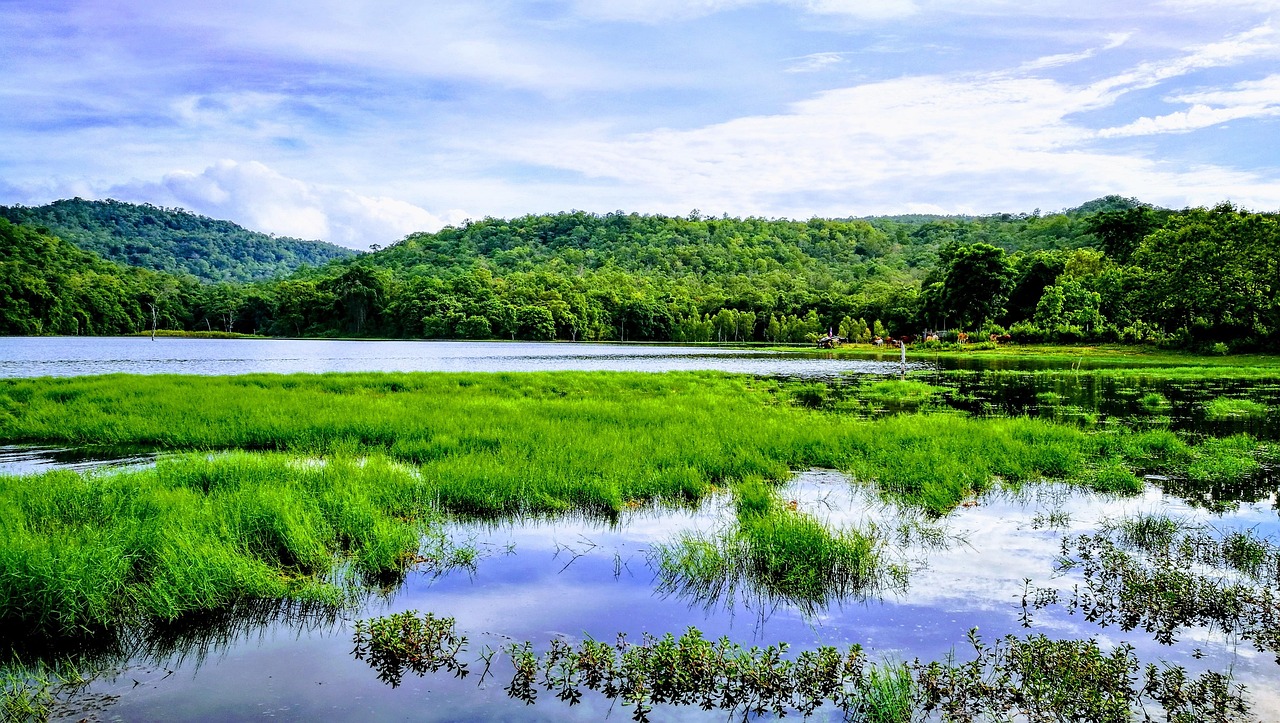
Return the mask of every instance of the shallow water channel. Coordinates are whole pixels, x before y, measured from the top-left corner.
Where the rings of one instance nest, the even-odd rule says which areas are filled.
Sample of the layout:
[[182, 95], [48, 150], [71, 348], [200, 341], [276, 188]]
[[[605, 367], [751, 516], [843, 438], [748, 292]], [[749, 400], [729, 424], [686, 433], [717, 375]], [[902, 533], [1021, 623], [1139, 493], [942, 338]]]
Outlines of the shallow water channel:
[[[1150, 484], [1140, 497], [1118, 499], [1056, 484], [1029, 485], [1019, 492], [997, 491], [933, 524], [881, 503], [873, 493], [831, 470], [810, 470], [797, 474], [782, 496], [831, 525], [932, 526], [932, 535], [907, 534], [887, 555], [904, 573], [880, 587], [810, 612], [741, 588], [734, 597], [708, 597], [669, 583], [650, 562], [649, 549], [688, 531], [710, 531], [729, 523], [733, 515], [725, 495], [692, 509], [646, 508], [630, 511], [615, 523], [580, 518], [456, 524], [448, 534], [481, 551], [472, 568], [438, 573], [412, 572], [403, 585], [335, 620], [226, 621], [190, 636], [183, 646], [136, 654], [94, 682], [66, 712], [66, 720], [83, 719], [86, 707], [107, 704], [94, 716], [106, 720], [234, 720], [262, 718], [346, 720], [597, 720], [608, 715], [627, 721], [631, 711], [591, 693], [572, 709], [545, 691], [533, 707], [510, 699], [503, 690], [512, 669], [501, 652], [494, 657], [493, 678], [407, 675], [399, 688], [382, 684], [368, 665], [352, 658], [351, 620], [411, 609], [454, 618], [471, 645], [465, 659], [479, 673], [479, 651], [529, 639], [541, 649], [551, 638], [613, 640], [619, 632], [637, 641], [643, 633], [679, 633], [692, 624], [712, 639], [724, 635], [746, 646], [788, 642], [794, 651], [819, 645], [862, 644], [876, 660], [940, 660], [953, 650], [965, 660], [967, 632], [976, 627], [985, 639], [1039, 632], [1055, 638], [1097, 638], [1105, 644], [1130, 642], [1144, 661], [1167, 661], [1195, 670], [1230, 670], [1248, 689], [1257, 714], [1265, 721], [1280, 714], [1276, 657], [1208, 630], [1186, 630], [1175, 645], [1161, 645], [1142, 632], [1099, 627], [1060, 606], [1037, 611], [1028, 630], [1021, 621], [1024, 580], [1066, 592], [1080, 581], [1079, 575], [1054, 573], [1063, 535], [1095, 530], [1100, 520], [1138, 513], [1160, 513], [1221, 529], [1250, 529], [1263, 537], [1280, 534], [1275, 495], [1216, 514], [1190, 505]], [[724, 712], [657, 708], [653, 720], [722, 720]]]

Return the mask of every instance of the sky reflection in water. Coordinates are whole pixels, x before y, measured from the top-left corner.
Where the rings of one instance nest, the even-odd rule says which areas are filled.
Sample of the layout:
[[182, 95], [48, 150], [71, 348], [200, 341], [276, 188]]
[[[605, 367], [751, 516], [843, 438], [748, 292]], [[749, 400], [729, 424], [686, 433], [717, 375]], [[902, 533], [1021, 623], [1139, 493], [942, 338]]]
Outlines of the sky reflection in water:
[[[1032, 519], [1056, 510], [1067, 515], [1066, 533], [1094, 530], [1099, 520], [1139, 512], [1160, 512], [1225, 528], [1251, 528], [1263, 536], [1280, 533], [1274, 498], [1217, 516], [1162, 494], [1157, 488], [1131, 499], [1111, 499], [1049, 483], [986, 496], [978, 506], [960, 509], [942, 522], [952, 543], [943, 550], [910, 545], [893, 553], [913, 568], [907, 589], [864, 601], [846, 601], [812, 617], [752, 598], [707, 608], [702, 601], [656, 592], [658, 581], [645, 556], [650, 544], [671, 541], [682, 531], [713, 530], [732, 516], [726, 497], [715, 498], [695, 510], [643, 509], [626, 514], [616, 525], [580, 518], [458, 525], [451, 531], [456, 539], [472, 540], [485, 552], [473, 572], [455, 571], [439, 577], [416, 572], [387, 599], [373, 602], [358, 613], [361, 618], [409, 609], [456, 617], [459, 630], [470, 637], [472, 652], [528, 638], [541, 648], [553, 636], [613, 641], [615, 634], [677, 633], [694, 624], [710, 638], [725, 635], [746, 645], [789, 641], [793, 648], [861, 643], [877, 657], [940, 659], [954, 648], [965, 659], [965, 635], [974, 626], [989, 640], [1007, 633], [1043, 632], [1053, 637], [1097, 637], [1106, 644], [1129, 641], [1144, 660], [1168, 660], [1193, 670], [1230, 668], [1249, 686], [1258, 714], [1280, 711], [1274, 689], [1280, 677], [1273, 655], [1255, 653], [1246, 642], [1236, 650], [1203, 631], [1189, 631], [1175, 647], [1160, 646], [1141, 633], [1099, 628], [1057, 607], [1039, 611], [1029, 632], [1018, 624], [1024, 577], [1069, 591], [1077, 577], [1053, 575], [1064, 529], [1037, 528]], [[142, 660], [116, 678], [95, 683], [94, 691], [123, 694], [107, 714], [123, 718], [246, 719], [270, 715], [292, 719], [320, 717], [330, 720], [462, 719], [595, 720], [608, 713], [609, 703], [592, 694], [572, 710], [545, 692], [533, 708], [508, 699], [502, 689], [511, 672], [504, 659], [495, 667], [499, 676], [477, 689], [475, 675], [460, 681], [441, 675], [420, 679], [410, 675], [397, 690], [383, 685], [365, 664], [352, 659], [349, 624], [310, 631], [279, 623], [220, 647], [199, 666], [193, 656], [164, 678], [172, 659], [150, 669]], [[899, 513], [838, 473], [816, 470], [802, 473], [783, 492], [784, 498], [833, 525], [891, 524]], [[723, 719], [723, 713], [681, 709], [661, 711], [661, 719]], [[631, 714], [619, 706], [611, 715], [626, 721]], [[1196, 646], [1207, 652], [1201, 661], [1190, 656]]]

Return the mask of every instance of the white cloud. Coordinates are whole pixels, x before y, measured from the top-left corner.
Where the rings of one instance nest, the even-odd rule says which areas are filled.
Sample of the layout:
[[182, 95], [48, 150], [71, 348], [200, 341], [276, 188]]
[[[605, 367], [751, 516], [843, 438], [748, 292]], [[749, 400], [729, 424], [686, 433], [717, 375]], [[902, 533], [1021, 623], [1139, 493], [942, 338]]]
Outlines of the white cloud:
[[1020, 70], [1025, 71], [1041, 70], [1071, 64], [1092, 58], [1101, 50], [1109, 50], [1117, 48], [1124, 44], [1131, 37], [1133, 33], [1115, 33], [1108, 36], [1109, 42], [1101, 48], [1090, 48], [1080, 52], [1050, 55], [1035, 59], [1020, 66]]
[[[691, 130], [664, 129], [614, 138], [597, 130], [578, 128], [569, 134], [530, 140], [509, 151], [533, 163], [575, 170], [590, 177], [644, 185], [661, 206], [737, 209], [741, 213], [783, 213], [794, 216], [881, 212], [916, 204], [933, 204], [954, 209], [1046, 206], [1064, 195], [1084, 199], [1114, 191], [1168, 204], [1211, 203], [1227, 197], [1263, 208], [1280, 208], [1280, 183], [1254, 174], [1220, 167], [1178, 167], [1148, 158], [1092, 148], [1097, 132], [1073, 119], [1077, 113], [1111, 107], [1126, 93], [1203, 68], [1228, 65], [1276, 51], [1274, 32], [1263, 28], [1192, 49], [1170, 60], [1145, 63], [1092, 84], [1074, 85], [1021, 72], [980, 75], [908, 77], [826, 92], [790, 107], [786, 113], [746, 117]], [[1256, 84], [1242, 84], [1228, 94], [1202, 94], [1201, 100], [1272, 99], [1272, 80]]]
[[593, 19], [653, 23], [671, 20], [685, 20], [699, 18], [727, 10], [767, 4], [776, 4], [819, 15], [840, 15], [875, 20], [899, 18], [914, 15], [919, 9], [913, 0], [579, 0], [576, 7], [579, 14]]
[[786, 72], [793, 73], [815, 72], [843, 62], [845, 54], [838, 52], [819, 52], [792, 59], [794, 62], [786, 68]]
[[1191, 93], [1172, 97], [1167, 101], [1191, 105], [1187, 110], [1158, 116], [1143, 117], [1122, 126], [1103, 129], [1098, 132], [1099, 137], [1107, 138], [1152, 135], [1166, 133], [1184, 133], [1240, 119], [1280, 116], [1280, 75], [1272, 75], [1262, 80], [1238, 83], [1232, 89]]
[[354, 248], [367, 248], [371, 243], [385, 245], [415, 231], [435, 230], [466, 217], [461, 211], [453, 211], [441, 217], [413, 204], [392, 198], [362, 195], [349, 190], [318, 185], [287, 177], [261, 163], [223, 160], [199, 172], [177, 171], [167, 174], [159, 183], [139, 182], [113, 188], [103, 194], [180, 207], [212, 217], [232, 220], [254, 230], [303, 238], [324, 240]]

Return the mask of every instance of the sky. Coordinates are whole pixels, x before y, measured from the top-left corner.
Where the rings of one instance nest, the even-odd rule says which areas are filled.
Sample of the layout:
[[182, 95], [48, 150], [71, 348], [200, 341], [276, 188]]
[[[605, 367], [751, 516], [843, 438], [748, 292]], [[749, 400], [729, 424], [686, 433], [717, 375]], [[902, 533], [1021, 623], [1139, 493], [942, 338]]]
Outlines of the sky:
[[466, 220], [572, 210], [803, 218], [915, 213], [1049, 212], [1112, 193], [1174, 208], [1228, 201], [1261, 212], [1280, 208], [1280, 0], [538, 0], [516, 1], [206, 0], [195, 4], [148, 0], [0, 0], [0, 203], [34, 205], [65, 197], [108, 198], [182, 208], [259, 230], [365, 248]]

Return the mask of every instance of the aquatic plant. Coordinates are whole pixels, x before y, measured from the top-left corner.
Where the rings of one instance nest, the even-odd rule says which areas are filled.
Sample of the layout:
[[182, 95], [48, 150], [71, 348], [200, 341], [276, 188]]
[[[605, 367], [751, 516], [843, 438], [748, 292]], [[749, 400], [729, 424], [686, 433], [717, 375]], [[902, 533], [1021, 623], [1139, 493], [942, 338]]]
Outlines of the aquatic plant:
[[811, 614], [828, 606], [832, 601], [864, 596], [882, 585], [890, 571], [880, 558], [885, 542], [882, 532], [853, 529], [832, 530], [815, 518], [780, 502], [773, 491], [759, 480], [748, 480], [735, 491], [737, 518], [731, 526], [708, 533], [688, 532], [669, 542], [652, 545], [647, 556], [659, 579], [659, 592], [680, 595], [710, 608], [744, 598], [784, 603]]
[[1153, 414], [1165, 413], [1169, 411], [1172, 405], [1164, 395], [1155, 391], [1148, 391], [1138, 401], [1139, 406], [1148, 413]]
[[1205, 626], [1230, 636], [1249, 641], [1259, 650], [1275, 653], [1280, 661], [1280, 544], [1240, 529], [1221, 536], [1162, 515], [1139, 515], [1111, 523], [1098, 532], [1068, 537], [1063, 542], [1060, 569], [1080, 572], [1084, 585], [1066, 598], [1055, 589], [1028, 588], [1023, 598], [1024, 611], [1062, 604], [1103, 626], [1115, 625], [1126, 631], [1141, 628], [1163, 644], [1171, 644], [1182, 630]]
[[[14, 629], [64, 634], [149, 619], [171, 620], [191, 612], [217, 610], [246, 600], [290, 598], [340, 604], [350, 595], [348, 584], [362, 580], [377, 582], [401, 573], [425, 551], [437, 562], [453, 560], [441, 540], [429, 537], [423, 549], [422, 531], [435, 517], [432, 491], [413, 470], [381, 457], [359, 459], [329, 458], [322, 464], [301, 464], [291, 455], [229, 454], [181, 456], [160, 461], [154, 469], [82, 474], [58, 472], [28, 477], [0, 477], [0, 522], [5, 534], [0, 543], [0, 621]], [[349, 581], [333, 575], [348, 568], [356, 576]]]
[[[620, 634], [613, 645], [589, 638], [576, 644], [561, 638], [553, 639], [540, 654], [531, 641], [511, 643], [504, 648], [512, 668], [511, 681], [503, 687], [509, 697], [532, 706], [544, 691], [570, 706], [579, 704], [588, 691], [631, 707], [633, 720], [649, 721], [657, 706], [692, 706], [750, 717], [798, 714], [806, 718], [823, 709], [839, 710], [847, 720], [902, 723], [941, 716], [945, 720], [996, 720], [1124, 722], [1159, 711], [1170, 721], [1237, 720], [1248, 715], [1242, 687], [1214, 671], [1192, 678], [1179, 666], [1150, 664], [1143, 670], [1130, 645], [1104, 649], [1095, 640], [1055, 640], [1042, 636], [1006, 636], [989, 645], [971, 630], [972, 660], [959, 661], [953, 656], [938, 662], [871, 662], [858, 644], [841, 649], [825, 645], [790, 656], [787, 643], [746, 648], [726, 638], [710, 640], [692, 626], [679, 636], [646, 634], [635, 644]], [[358, 624], [355, 647], [382, 679], [396, 686], [407, 671], [422, 675], [442, 669], [463, 676], [466, 638], [453, 629], [453, 620], [409, 612]], [[492, 655], [480, 654], [491, 673]]]
[[420, 676], [445, 670], [460, 678], [465, 678], [469, 673], [467, 663], [459, 661], [458, 656], [468, 647], [468, 638], [456, 633], [454, 618], [447, 617], [437, 618], [431, 613], [420, 616], [415, 610], [364, 621], [355, 621], [353, 630], [354, 646], [352, 654], [356, 660], [367, 660], [368, 664], [378, 672], [379, 679], [395, 688], [401, 683], [404, 673], [410, 671]]
[[1212, 421], [1220, 421], [1254, 419], [1259, 419], [1265, 416], [1267, 412], [1267, 405], [1253, 400], [1228, 397], [1217, 397], [1204, 404], [1204, 410], [1206, 418]]

